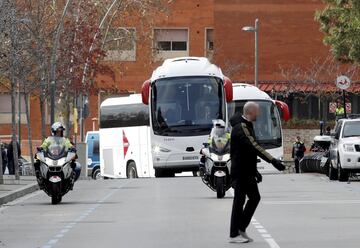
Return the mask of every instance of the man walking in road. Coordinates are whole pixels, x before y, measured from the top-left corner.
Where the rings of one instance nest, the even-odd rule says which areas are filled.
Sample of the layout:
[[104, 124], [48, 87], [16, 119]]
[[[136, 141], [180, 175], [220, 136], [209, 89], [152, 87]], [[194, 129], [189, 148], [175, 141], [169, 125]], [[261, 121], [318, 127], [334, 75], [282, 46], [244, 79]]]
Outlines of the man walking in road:
[[304, 154], [306, 150], [304, 143], [301, 140], [300, 136], [298, 136], [297, 135], [296, 140], [293, 145], [292, 154], [292, 158], [294, 159], [295, 165], [295, 169], [296, 173], [298, 173], [300, 172], [300, 168], [299, 167], [300, 161], [304, 156]]
[[[253, 124], [256, 120], [259, 113], [259, 105], [254, 102], [248, 102], [244, 105], [243, 114], [237, 113], [231, 118], [230, 122], [232, 126], [230, 151], [231, 157], [231, 172], [232, 186], [234, 189], [234, 198], [231, 218], [230, 237], [229, 243], [245, 243], [253, 241], [246, 233], [246, 229], [248, 226], [260, 200], [260, 196], [257, 183], [262, 182], [262, 177], [257, 168], [257, 156], [261, 157], [265, 161], [273, 164], [274, 167], [280, 171], [284, 170], [285, 167], [281, 161], [272, 157], [272, 156], [256, 143]], [[248, 199], [244, 208], [244, 206], [247, 195]]]

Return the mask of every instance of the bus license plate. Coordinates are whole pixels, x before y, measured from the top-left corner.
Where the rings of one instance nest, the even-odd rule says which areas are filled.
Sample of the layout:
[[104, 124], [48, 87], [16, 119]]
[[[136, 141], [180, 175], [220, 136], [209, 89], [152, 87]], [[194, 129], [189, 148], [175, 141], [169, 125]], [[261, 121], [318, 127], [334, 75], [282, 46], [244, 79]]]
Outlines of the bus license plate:
[[183, 156], [183, 160], [197, 160], [200, 158], [197, 156]]

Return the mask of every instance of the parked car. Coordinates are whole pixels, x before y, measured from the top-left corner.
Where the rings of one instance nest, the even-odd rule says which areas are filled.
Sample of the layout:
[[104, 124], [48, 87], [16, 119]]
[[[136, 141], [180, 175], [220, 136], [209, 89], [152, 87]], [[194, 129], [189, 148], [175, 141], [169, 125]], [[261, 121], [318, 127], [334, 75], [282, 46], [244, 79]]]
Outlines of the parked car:
[[97, 131], [90, 131], [92, 132], [87, 132], [85, 141], [87, 145], [87, 175], [91, 177], [96, 180], [101, 178], [100, 169], [100, 165], [99, 144], [99, 132]]
[[329, 171], [328, 175], [330, 180], [347, 181], [351, 173], [360, 173], [360, 117], [355, 119], [339, 119], [335, 127], [335, 133], [332, 135], [333, 137], [330, 149], [330, 162]]

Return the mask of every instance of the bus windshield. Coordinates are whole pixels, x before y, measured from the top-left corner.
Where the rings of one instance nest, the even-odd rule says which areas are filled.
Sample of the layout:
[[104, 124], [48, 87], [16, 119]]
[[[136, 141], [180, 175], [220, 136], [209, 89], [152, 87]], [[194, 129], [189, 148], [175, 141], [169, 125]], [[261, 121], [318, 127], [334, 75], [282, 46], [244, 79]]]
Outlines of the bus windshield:
[[212, 77], [180, 77], [176, 78], [170, 78], [158, 80], [152, 85], [151, 106], [152, 122], [154, 133], [158, 135], [171, 136], [193, 136], [209, 134], [212, 126], [212, 119], [224, 119], [224, 109], [222, 84], [220, 79]]
[[[282, 146], [282, 138], [280, 117], [276, 107], [274, 103], [270, 101], [254, 101], [259, 104], [260, 110], [260, 114], [257, 119], [257, 120], [254, 124], [255, 135], [257, 141], [263, 148], [268, 149], [276, 148]], [[235, 101], [228, 105], [228, 109], [229, 117], [230, 119], [234, 114], [238, 112], [243, 113], [243, 107], [247, 100], [238, 100], [240, 101]]]

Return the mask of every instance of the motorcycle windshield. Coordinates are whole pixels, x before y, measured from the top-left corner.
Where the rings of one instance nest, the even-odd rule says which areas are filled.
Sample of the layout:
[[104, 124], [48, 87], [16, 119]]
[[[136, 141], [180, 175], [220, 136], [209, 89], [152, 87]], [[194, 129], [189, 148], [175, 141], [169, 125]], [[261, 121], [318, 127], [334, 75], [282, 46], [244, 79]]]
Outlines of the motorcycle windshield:
[[224, 154], [229, 152], [229, 142], [227, 138], [223, 136], [216, 136], [216, 135], [212, 137], [212, 141], [211, 148], [212, 152], [216, 153], [217, 154]]
[[50, 140], [50, 146], [48, 147], [47, 154], [49, 158], [56, 160], [65, 156], [66, 155], [65, 148], [65, 138], [53, 137]]

